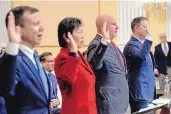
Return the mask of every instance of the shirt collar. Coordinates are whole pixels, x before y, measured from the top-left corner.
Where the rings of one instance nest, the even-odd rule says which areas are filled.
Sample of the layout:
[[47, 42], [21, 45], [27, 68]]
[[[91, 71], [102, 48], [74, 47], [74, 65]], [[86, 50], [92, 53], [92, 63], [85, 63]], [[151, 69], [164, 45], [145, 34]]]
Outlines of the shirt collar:
[[165, 45], [163, 44], [167, 45], [167, 42], [163, 43], [160, 44]]
[[99, 33], [96, 34], [102, 37], [103, 36]]
[[143, 44], [144, 42], [144, 40], [142, 40], [133, 35], [133, 37], [134, 37], [138, 40]]
[[33, 56], [34, 52], [34, 49], [32, 49], [22, 44], [20, 44], [20, 50], [25, 54], [28, 56]]

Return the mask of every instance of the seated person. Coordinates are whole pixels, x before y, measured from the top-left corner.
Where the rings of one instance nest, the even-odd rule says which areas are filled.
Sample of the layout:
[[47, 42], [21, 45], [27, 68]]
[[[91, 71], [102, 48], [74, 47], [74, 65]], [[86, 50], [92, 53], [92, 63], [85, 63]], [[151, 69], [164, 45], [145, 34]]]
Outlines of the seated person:
[[51, 104], [50, 102], [52, 110], [52, 114], [59, 114], [60, 111], [60, 107], [59, 109], [58, 106], [60, 103], [60, 102], [57, 95], [58, 90], [57, 89], [57, 82], [56, 77], [52, 72], [54, 68], [54, 60], [53, 56], [51, 52], [45, 52], [40, 55], [40, 60], [45, 71], [48, 77], [50, 85], [51, 85], [50, 92], [51, 90]]

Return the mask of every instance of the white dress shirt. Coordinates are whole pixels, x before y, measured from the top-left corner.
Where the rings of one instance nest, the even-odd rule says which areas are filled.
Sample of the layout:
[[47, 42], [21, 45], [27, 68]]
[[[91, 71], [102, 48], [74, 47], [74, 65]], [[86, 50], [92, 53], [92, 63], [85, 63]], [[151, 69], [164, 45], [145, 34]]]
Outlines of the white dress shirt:
[[12, 43], [8, 43], [7, 45], [7, 49], [6, 50], [7, 54], [11, 55], [15, 55], [14, 56], [18, 54], [19, 50], [20, 49], [32, 62], [35, 66], [37, 68], [36, 62], [35, 62], [34, 58], [33, 54], [34, 56], [34, 50], [24, 45], [20, 44]]
[[[166, 44], [167, 52], [168, 54], [169, 48], [167, 41], [165, 44]], [[161, 43], [161, 47], [163, 52], [164, 52], [164, 43]]]

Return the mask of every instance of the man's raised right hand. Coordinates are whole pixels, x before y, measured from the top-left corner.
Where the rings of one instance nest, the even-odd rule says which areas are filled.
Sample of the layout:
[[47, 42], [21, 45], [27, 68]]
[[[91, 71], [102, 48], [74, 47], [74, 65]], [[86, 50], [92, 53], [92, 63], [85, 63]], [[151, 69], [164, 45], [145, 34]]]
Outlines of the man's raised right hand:
[[15, 20], [13, 12], [10, 12], [9, 16], [8, 17], [8, 28], [7, 29], [9, 38], [9, 42], [11, 43], [15, 43], [19, 44], [21, 41], [20, 26], [16, 26], [15, 24]]

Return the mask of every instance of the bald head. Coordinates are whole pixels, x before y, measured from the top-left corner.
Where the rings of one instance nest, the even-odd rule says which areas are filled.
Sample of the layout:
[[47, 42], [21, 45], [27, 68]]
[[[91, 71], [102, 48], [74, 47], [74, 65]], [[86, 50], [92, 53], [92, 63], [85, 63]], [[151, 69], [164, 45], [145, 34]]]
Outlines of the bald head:
[[165, 33], [161, 33], [160, 32], [159, 37], [166, 37], [166, 34]]
[[106, 20], [108, 23], [110, 20], [114, 20], [114, 18], [112, 16], [108, 15], [99, 15], [96, 19], [96, 26], [102, 26]]
[[159, 35], [161, 43], [166, 43], [167, 41], [167, 37], [165, 33], [163, 33], [159, 34]]
[[107, 22], [107, 24], [106, 28], [109, 32], [110, 39], [112, 39], [117, 35], [118, 27], [118, 26], [114, 17], [110, 15], [101, 15], [96, 18], [96, 23], [97, 31], [100, 35], [101, 34], [104, 22]]

